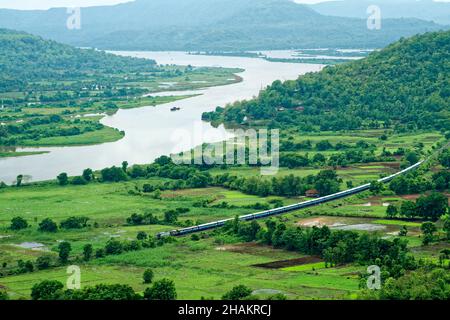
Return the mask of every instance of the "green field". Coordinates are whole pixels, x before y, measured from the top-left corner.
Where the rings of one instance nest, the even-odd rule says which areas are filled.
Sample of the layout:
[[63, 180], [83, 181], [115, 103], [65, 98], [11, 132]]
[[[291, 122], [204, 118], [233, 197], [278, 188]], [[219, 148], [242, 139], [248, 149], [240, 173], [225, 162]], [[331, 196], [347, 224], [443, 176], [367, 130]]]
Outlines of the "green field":
[[[153, 238], [157, 233], [175, 229], [186, 223], [200, 224], [259, 211], [250, 207], [260, 204], [271, 206], [271, 201], [280, 200], [286, 205], [308, 200], [303, 196], [284, 197], [280, 196], [262, 197], [216, 186], [161, 191], [160, 199], [142, 191], [145, 184], [157, 186], [175, 181], [169, 178], [153, 177], [114, 183], [93, 182], [82, 186], [60, 186], [54, 181], [50, 181], [0, 189], [0, 266], [0, 274], [15, 269], [19, 260], [32, 261], [43, 255], [51, 255], [56, 262], [58, 244], [63, 240], [71, 242], [71, 263], [81, 266], [83, 287], [103, 283], [116, 283], [129, 284], [138, 292], [143, 292], [147, 286], [142, 283], [142, 274], [147, 267], [155, 272], [156, 279], [169, 278], [175, 281], [179, 299], [220, 298], [227, 291], [239, 284], [247, 285], [262, 299], [276, 292], [285, 294], [289, 299], [353, 299], [358, 295], [360, 274], [365, 272], [365, 266], [353, 264], [329, 268], [322, 262], [299, 264], [295, 262], [287, 267], [271, 268], [255, 266], [305, 257], [299, 253], [278, 249], [255, 243], [246, 243], [234, 236], [207, 235], [197, 242], [186, 236], [160, 246], [108, 256], [85, 262], [80, 259], [85, 244], [92, 244], [95, 250], [103, 248], [110, 239], [134, 240], [139, 232], [144, 232]], [[408, 230], [407, 239], [414, 256], [436, 262], [442, 249], [449, 246], [445, 243], [424, 248], [422, 244], [421, 222], [386, 218], [386, 209], [389, 204], [398, 205], [407, 198], [386, 190], [378, 196], [368, 192], [303, 210], [292, 212], [276, 218], [290, 226], [305, 228], [327, 226], [332, 229], [343, 227], [360, 232], [367, 232], [393, 240], [404, 225]], [[345, 190], [349, 181], [355, 186], [397, 171], [401, 159], [394, 162], [380, 162], [358, 163], [343, 167], [316, 167], [280, 168], [277, 177], [292, 175], [303, 178], [317, 174], [325, 168], [335, 170], [342, 182], [340, 188]], [[44, 279], [57, 279], [64, 283], [67, 276], [64, 267], [57, 266], [51, 269], [0, 277], [0, 286], [5, 287], [12, 298], [28, 298], [32, 285]], [[55, 234], [37, 231], [38, 224], [45, 218], [51, 218], [57, 223], [74, 216], [90, 218], [88, 228], [68, 230], [59, 229]], [[180, 208], [189, 208], [178, 217], [178, 224], [128, 225], [126, 221], [132, 214], [152, 214], [162, 221], [166, 212]], [[247, 178], [260, 176], [259, 168], [233, 167], [223, 168], [216, 167], [207, 170], [213, 177], [226, 173]], [[367, 131], [340, 136], [344, 140], [359, 141], [363, 136], [381, 150], [386, 143], [372, 137], [379, 133]], [[29, 222], [29, 228], [18, 231], [9, 230], [11, 219], [20, 216]], [[413, 148], [417, 139], [411, 134], [391, 137], [405, 147]], [[442, 136], [435, 133], [419, 134], [420, 138], [429, 137], [430, 143], [441, 141]], [[337, 136], [328, 135], [309, 136], [308, 139], [320, 141], [324, 138], [338, 142]], [[38, 249], [27, 248], [28, 243], [40, 245]], [[208, 205], [196, 205], [205, 201]]]

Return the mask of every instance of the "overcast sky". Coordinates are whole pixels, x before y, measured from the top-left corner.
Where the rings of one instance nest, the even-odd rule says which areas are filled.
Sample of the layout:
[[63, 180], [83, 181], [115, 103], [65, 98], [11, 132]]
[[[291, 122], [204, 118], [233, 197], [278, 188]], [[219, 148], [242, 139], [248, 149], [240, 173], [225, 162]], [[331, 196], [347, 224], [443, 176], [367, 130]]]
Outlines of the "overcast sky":
[[[80, 7], [100, 5], [110, 5], [127, 2], [134, 1], [132, 0], [0, 0], [0, 8], [21, 9], [47, 9], [53, 7]], [[328, 0], [295, 0], [296, 2], [303, 3], [313, 3], [322, 2]]]
[[[110, 5], [133, 1], [131, 0], [0, 0], [0, 8], [21, 9], [47, 9], [53, 7], [80, 7], [100, 5]], [[295, 2], [302, 3], [315, 3], [319, 2], [330, 1], [331, 0], [294, 0]], [[437, 1], [441, 1], [450, 2], [450, 0], [434, 0]], [[410, 0], [415, 1], [417, 0]]]

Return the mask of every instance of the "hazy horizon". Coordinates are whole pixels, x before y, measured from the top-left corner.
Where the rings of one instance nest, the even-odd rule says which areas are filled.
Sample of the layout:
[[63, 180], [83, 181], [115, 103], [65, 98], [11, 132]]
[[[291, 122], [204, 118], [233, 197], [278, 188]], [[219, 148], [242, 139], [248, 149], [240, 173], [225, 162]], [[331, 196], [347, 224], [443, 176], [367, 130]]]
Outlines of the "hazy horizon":
[[[50, 8], [63, 7], [87, 7], [92, 6], [113, 5], [123, 3], [136, 1], [134, 0], [22, 0], [19, 2], [16, 0], [0, 0], [0, 8], [7, 9], [34, 10], [45, 10]], [[322, 2], [333, 1], [337, 0], [291, 0], [297, 3], [312, 4]]]
[[[123, 3], [132, 2], [136, 0], [22, 0], [19, 2], [16, 0], [0, 0], [0, 9], [8, 9], [31, 10], [46, 10], [51, 8], [62, 7], [85, 7], [96, 6], [113, 5]], [[322, 2], [339, 1], [343, 0], [292, 0], [293, 2], [305, 4], [314, 4]], [[432, 0], [438, 2], [450, 2], [450, 0]], [[410, 0], [413, 1], [419, 1], [417, 0]]]

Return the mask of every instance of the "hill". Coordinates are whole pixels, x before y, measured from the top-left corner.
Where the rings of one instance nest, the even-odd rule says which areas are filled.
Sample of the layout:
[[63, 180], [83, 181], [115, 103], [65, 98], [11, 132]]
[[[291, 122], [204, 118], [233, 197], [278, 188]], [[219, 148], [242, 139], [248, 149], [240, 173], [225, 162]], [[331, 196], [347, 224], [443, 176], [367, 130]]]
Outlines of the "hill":
[[74, 81], [87, 78], [98, 79], [105, 76], [110, 77], [112, 73], [116, 74], [149, 71], [155, 68], [157, 62], [150, 60], [122, 57], [91, 49], [79, 49], [52, 41], [45, 40], [39, 37], [22, 32], [4, 29], [0, 29], [0, 92], [23, 89], [25, 83], [37, 81], [42, 82], [67, 80]]
[[428, 21], [433, 21], [440, 24], [450, 25], [450, 3], [438, 2], [431, 0], [422, 0], [418, 1], [412, 0], [345, 0], [341, 1], [332, 1], [315, 4], [310, 6], [314, 10], [324, 15], [359, 18], [367, 18], [366, 9], [371, 5], [377, 5], [380, 7], [382, 14], [385, 18], [416, 18]]
[[260, 93], [259, 97], [255, 100], [239, 102], [224, 109], [218, 108], [216, 112], [203, 114], [205, 120], [241, 123], [247, 118], [249, 124], [269, 123], [272, 127], [294, 126], [302, 130], [345, 130], [365, 128], [394, 128], [399, 131], [430, 128], [450, 130], [450, 32], [427, 33], [427, 34], [401, 40], [378, 52], [373, 53], [364, 59], [332, 67], [327, 67], [319, 73], [313, 73], [302, 76], [297, 80], [284, 82], [278, 81]]
[[404, 36], [409, 36], [419, 33], [438, 30], [443, 28], [435, 23], [412, 19], [386, 19], [381, 30], [368, 30], [365, 19], [347, 18], [324, 16], [305, 6], [286, 0], [138, 0], [133, 2], [112, 6], [85, 8], [81, 9], [81, 30], [69, 30], [66, 26], [68, 15], [65, 9], [53, 9], [46, 11], [32, 11], [0, 10], [0, 26], [2, 27], [31, 32], [50, 39], [78, 46], [130, 50], [231, 50], [238, 51], [247, 50], [322, 47], [364, 47], [371, 48], [382, 47]]

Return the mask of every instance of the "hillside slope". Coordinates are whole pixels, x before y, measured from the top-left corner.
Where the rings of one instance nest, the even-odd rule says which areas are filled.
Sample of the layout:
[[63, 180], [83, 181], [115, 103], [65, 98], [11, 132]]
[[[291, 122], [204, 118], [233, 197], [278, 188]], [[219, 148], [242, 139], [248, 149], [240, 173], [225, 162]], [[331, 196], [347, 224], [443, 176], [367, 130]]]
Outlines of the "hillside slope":
[[260, 93], [257, 99], [233, 104], [224, 110], [219, 108], [217, 112], [204, 114], [204, 120], [232, 122], [242, 123], [247, 116], [249, 124], [268, 123], [276, 127], [291, 125], [304, 130], [333, 130], [388, 127], [395, 127], [398, 131], [423, 127], [450, 130], [450, 31], [427, 34], [401, 40], [378, 52], [373, 53], [364, 59], [333, 67], [327, 67], [323, 71], [302, 76], [297, 81], [277, 82]]
[[66, 26], [68, 15], [65, 9], [54, 9], [46, 11], [28, 11], [0, 10], [0, 27], [28, 31], [58, 41], [80, 46], [87, 46], [105, 49], [143, 50], [238, 50], [279, 49], [314, 47], [364, 47], [373, 48], [382, 47], [404, 36], [410, 36], [422, 32], [439, 30], [443, 26], [415, 19], [386, 19], [381, 30], [368, 30], [365, 19], [346, 18], [323, 16], [306, 6], [297, 4], [289, 0], [139, 0], [115, 6], [84, 8], [81, 11], [81, 30], [69, 30]]
[[90, 49], [79, 49], [52, 41], [45, 40], [39, 37], [22, 32], [4, 29], [0, 29], [0, 91], [7, 91], [22, 87], [24, 83], [35, 81], [58, 81], [66, 79], [72, 81], [87, 77], [94, 78], [114, 74], [139, 72], [152, 70], [157, 64], [151, 60], [121, 57]]
[[367, 8], [371, 5], [379, 5], [382, 15], [386, 18], [416, 18], [428, 21], [433, 21], [440, 24], [450, 25], [450, 3], [442, 2], [438, 2], [431, 0], [422, 0], [418, 1], [412, 0], [344, 0], [340, 1], [332, 1], [315, 4], [310, 6], [314, 10], [324, 15], [344, 17], [367, 18]]

